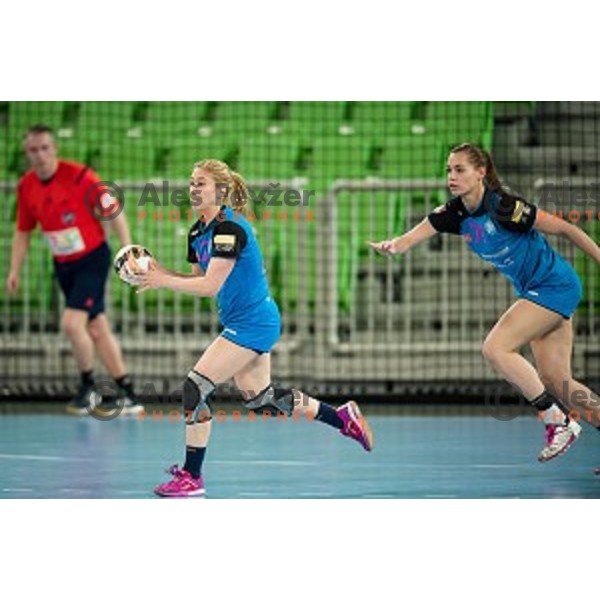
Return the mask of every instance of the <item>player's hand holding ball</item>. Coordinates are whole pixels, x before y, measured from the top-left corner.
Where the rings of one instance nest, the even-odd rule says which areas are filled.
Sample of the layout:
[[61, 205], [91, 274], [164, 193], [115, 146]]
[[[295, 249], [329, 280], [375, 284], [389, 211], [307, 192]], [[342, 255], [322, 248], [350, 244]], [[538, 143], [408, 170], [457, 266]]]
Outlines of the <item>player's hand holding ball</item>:
[[116, 271], [121, 280], [131, 285], [140, 285], [140, 277], [148, 271], [152, 257], [151, 252], [141, 245], [131, 244], [120, 249], [115, 256], [113, 264]]
[[138, 293], [151, 289], [159, 289], [163, 284], [166, 272], [153, 257], [150, 251], [141, 245], [132, 244], [124, 247], [116, 254], [114, 261], [114, 266], [117, 273], [122, 280], [127, 283], [134, 286], [139, 286]]
[[151, 258], [148, 265], [147, 270], [138, 277], [138, 288], [135, 293], [141, 293], [151, 289], [159, 289], [166, 287], [166, 283], [169, 276], [168, 272], [153, 258]]

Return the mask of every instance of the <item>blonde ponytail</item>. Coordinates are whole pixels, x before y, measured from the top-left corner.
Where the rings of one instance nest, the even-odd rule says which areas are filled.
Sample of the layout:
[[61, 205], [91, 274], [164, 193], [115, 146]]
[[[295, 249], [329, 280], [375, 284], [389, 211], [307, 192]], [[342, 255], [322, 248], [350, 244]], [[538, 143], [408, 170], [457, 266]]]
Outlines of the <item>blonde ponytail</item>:
[[224, 188], [223, 203], [229, 206], [238, 213], [244, 214], [247, 206], [249, 195], [248, 187], [245, 181], [241, 175], [230, 168], [225, 162], [215, 159], [205, 159], [194, 164], [194, 168], [202, 169], [208, 172], [213, 178], [217, 187], [221, 186]]
[[233, 183], [231, 192], [229, 196], [230, 200], [230, 204], [235, 211], [244, 214], [247, 206], [249, 195], [248, 187], [243, 177], [239, 173], [230, 170], [231, 176]]

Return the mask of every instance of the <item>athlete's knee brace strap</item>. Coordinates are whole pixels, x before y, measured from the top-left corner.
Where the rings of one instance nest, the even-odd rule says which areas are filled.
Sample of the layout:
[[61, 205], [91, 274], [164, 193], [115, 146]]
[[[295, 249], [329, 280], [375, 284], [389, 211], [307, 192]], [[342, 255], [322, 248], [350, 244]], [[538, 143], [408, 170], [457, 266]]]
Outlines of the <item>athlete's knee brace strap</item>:
[[210, 421], [212, 419], [210, 406], [208, 401], [214, 393], [215, 389], [215, 385], [207, 378], [192, 369], [188, 374], [183, 387], [183, 403], [188, 425]]
[[294, 409], [294, 397], [292, 389], [276, 388], [271, 384], [264, 390], [254, 397], [249, 400], [244, 402], [245, 407], [260, 414], [266, 411], [276, 411], [291, 416]]

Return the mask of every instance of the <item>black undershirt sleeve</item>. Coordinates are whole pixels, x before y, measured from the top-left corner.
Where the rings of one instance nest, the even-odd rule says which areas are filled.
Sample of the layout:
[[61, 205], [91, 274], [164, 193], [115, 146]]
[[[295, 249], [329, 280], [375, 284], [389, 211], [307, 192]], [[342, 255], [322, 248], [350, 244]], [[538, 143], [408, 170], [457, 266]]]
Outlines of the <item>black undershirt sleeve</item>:
[[431, 224], [438, 232], [460, 235], [460, 226], [462, 219], [458, 207], [459, 199], [453, 198], [444, 205], [440, 206], [428, 215], [428, 218]]

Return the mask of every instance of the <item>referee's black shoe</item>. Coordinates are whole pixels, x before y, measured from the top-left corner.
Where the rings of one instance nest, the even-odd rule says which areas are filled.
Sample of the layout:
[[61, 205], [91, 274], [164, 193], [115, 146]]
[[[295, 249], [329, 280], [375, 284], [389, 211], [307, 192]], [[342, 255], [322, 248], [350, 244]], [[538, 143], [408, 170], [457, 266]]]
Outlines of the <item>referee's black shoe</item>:
[[81, 385], [76, 396], [67, 404], [66, 409], [67, 413], [78, 416], [82, 416], [89, 415], [94, 409], [100, 405], [102, 401], [102, 397], [94, 388], [94, 386], [85, 385]]

